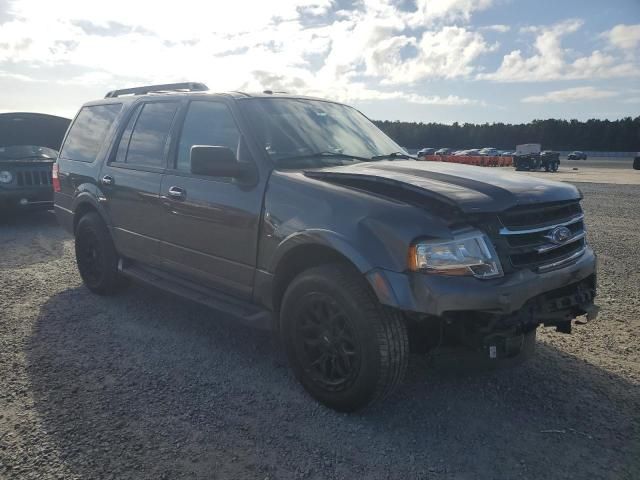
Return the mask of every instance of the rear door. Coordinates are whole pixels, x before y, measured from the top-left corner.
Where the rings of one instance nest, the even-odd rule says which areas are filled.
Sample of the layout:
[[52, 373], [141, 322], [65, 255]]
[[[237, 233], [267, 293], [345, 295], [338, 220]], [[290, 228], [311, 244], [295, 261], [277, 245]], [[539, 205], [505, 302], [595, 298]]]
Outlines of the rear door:
[[[253, 162], [232, 112], [225, 102], [213, 100], [194, 100], [189, 102], [178, 139], [172, 164], [162, 180], [161, 193], [165, 209], [162, 253], [166, 268], [190, 280], [245, 298], [251, 297], [256, 258], [258, 229], [265, 180], [258, 181], [257, 185], [242, 185], [231, 179], [198, 176], [190, 174], [190, 150], [193, 145], [225, 146], [234, 151], [240, 162]], [[170, 191], [179, 191], [183, 194], [178, 197], [170, 195]]]
[[114, 241], [118, 250], [125, 256], [151, 264], [159, 264], [159, 240], [163, 223], [163, 208], [160, 202], [160, 188], [162, 175], [166, 168], [166, 162], [175, 118], [180, 104], [174, 100], [143, 101], [134, 107], [112, 153], [110, 160], [103, 168], [100, 175], [101, 187], [105, 197], [105, 205], [112, 221]]

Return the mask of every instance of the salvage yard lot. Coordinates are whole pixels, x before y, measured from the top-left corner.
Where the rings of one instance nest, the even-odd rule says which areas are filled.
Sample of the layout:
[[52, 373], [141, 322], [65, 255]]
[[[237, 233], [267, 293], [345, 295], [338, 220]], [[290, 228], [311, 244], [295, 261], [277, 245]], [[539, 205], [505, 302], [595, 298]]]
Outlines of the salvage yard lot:
[[443, 358], [413, 358], [405, 385], [385, 403], [356, 415], [337, 414], [313, 402], [294, 379], [268, 333], [253, 331], [200, 306], [136, 285], [114, 298], [94, 297], [82, 286], [75, 267], [72, 239], [59, 228], [50, 212], [12, 220], [0, 226], [0, 478], [259, 478], [294, 478], [565, 479], [640, 479], [640, 186], [581, 183], [591, 243], [599, 256], [599, 320], [575, 328], [572, 336], [542, 330], [537, 353], [527, 364], [491, 372], [448, 368]]

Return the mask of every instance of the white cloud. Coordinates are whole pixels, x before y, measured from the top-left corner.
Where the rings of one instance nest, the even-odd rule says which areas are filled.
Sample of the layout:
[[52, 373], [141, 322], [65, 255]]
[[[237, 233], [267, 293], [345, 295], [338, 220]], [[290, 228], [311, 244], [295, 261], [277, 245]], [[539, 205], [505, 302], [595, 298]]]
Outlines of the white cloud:
[[577, 87], [560, 90], [551, 91], [541, 95], [533, 96], [529, 96], [522, 99], [522, 102], [529, 103], [561, 103], [583, 101], [610, 98], [619, 95], [619, 93], [609, 90], [603, 90], [590, 86], [584, 87]]
[[89, 72], [86, 72], [76, 76], [58, 79], [56, 83], [63, 85], [83, 85], [81, 86], [96, 85], [105, 86], [114, 81], [114, 76], [106, 72], [93, 71]]
[[[369, 87], [364, 82], [352, 81], [350, 82], [339, 82], [334, 84], [330, 95], [332, 99], [345, 102], [354, 101], [367, 101], [390, 100], [405, 102], [423, 105], [452, 106], [484, 106], [485, 102], [453, 95], [443, 96], [434, 95], [430, 96], [398, 90], [387, 91]], [[312, 82], [310, 78], [301, 76], [296, 77], [280, 75], [262, 71], [253, 71], [250, 79], [242, 86], [242, 90], [254, 91], [262, 89], [261, 85], [269, 84], [274, 91], [282, 91], [292, 93], [302, 93], [313, 96], [327, 96], [326, 91]]]
[[30, 76], [18, 73], [13, 73], [0, 70], [0, 78], [5, 78], [9, 79], [18, 80], [22, 82], [37, 82], [38, 80]]
[[416, 0], [416, 11], [409, 17], [409, 24], [413, 27], [427, 26], [437, 21], [453, 22], [456, 21], [469, 21], [473, 13], [489, 8], [494, 2], [494, 0]]
[[608, 39], [612, 46], [623, 49], [636, 49], [640, 44], [640, 24], [632, 25], [627, 25], [622, 24], [614, 26], [610, 31], [604, 33], [603, 36]]
[[480, 27], [480, 30], [491, 31], [500, 33], [504, 33], [509, 32], [512, 28], [508, 25], [500, 24], [496, 24], [494, 25], [490, 25], [482, 27]]
[[[462, 27], [449, 26], [437, 31], [426, 31], [419, 40], [406, 37], [396, 37], [383, 41], [368, 51], [366, 60], [367, 72], [382, 77], [382, 84], [409, 84], [427, 78], [447, 78], [466, 77], [475, 71], [474, 61], [482, 54], [491, 51], [492, 47], [486, 43], [479, 33], [470, 31]], [[413, 47], [417, 53], [409, 58], [403, 58], [401, 52], [403, 47]]]
[[535, 53], [527, 57], [519, 50], [515, 50], [504, 56], [501, 64], [496, 72], [485, 74], [480, 74], [477, 78], [507, 82], [519, 82], [622, 77], [640, 75], [640, 67], [636, 59], [622, 58], [613, 54], [596, 50], [588, 55], [575, 57], [571, 50], [563, 48], [561, 40], [563, 36], [576, 32], [584, 23], [580, 20], [570, 20], [548, 27], [529, 27], [523, 31], [536, 34], [534, 46]]
[[[112, 0], [106, 3], [75, 0], [44, 2], [37, 0], [16, 0], [11, 5], [12, 18], [0, 28], [0, 66], [21, 64], [39, 68], [73, 67], [73, 77], [55, 79], [62, 84], [126, 86], [132, 82], [166, 82], [184, 80], [204, 80], [213, 90], [230, 90], [243, 88], [274, 89], [281, 83], [300, 93], [314, 93], [335, 98], [335, 91], [346, 101], [368, 95], [372, 98], [390, 98], [375, 85], [410, 85], [421, 79], [467, 77], [475, 73], [477, 57], [494, 48], [485, 42], [481, 34], [460, 26], [443, 26], [443, 21], [467, 22], [474, 12], [490, 7], [494, 0], [417, 0], [414, 11], [402, 11], [387, 0], [363, 0], [352, 10], [334, 13], [333, 23], [305, 24], [310, 17], [327, 14], [334, 6], [334, 0], [281, 0], [274, 2], [235, 0], [221, 8], [217, 1], [183, 0], [179, 9], [158, 8], [150, 1]], [[409, 90], [395, 92], [412, 102], [447, 105], [474, 101], [469, 99], [417, 95]]]

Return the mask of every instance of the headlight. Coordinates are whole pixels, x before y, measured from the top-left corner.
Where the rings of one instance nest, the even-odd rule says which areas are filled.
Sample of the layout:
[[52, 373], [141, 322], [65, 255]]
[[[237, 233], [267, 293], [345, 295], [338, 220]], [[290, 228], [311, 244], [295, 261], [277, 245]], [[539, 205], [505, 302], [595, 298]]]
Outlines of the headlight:
[[491, 244], [484, 234], [478, 231], [470, 231], [456, 236], [454, 240], [445, 242], [437, 241], [418, 241], [411, 247], [409, 255], [409, 266], [411, 270], [434, 274], [465, 276], [474, 276], [480, 278], [490, 278], [502, 276], [503, 272], [498, 258]]
[[13, 180], [13, 176], [11, 172], [7, 171], [0, 171], [0, 183], [8, 184], [9, 183]]

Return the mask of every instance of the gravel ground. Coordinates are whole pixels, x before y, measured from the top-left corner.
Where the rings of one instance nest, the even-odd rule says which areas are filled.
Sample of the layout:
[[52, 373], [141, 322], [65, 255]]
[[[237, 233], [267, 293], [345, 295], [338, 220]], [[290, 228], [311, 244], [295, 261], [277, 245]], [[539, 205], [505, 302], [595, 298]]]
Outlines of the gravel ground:
[[99, 298], [83, 288], [75, 268], [72, 239], [60, 230], [49, 212], [15, 220], [0, 227], [0, 478], [66, 479], [85, 478], [158, 478], [279, 479], [291, 478], [550, 479], [640, 479], [640, 219], [638, 186], [583, 184], [590, 239], [598, 253], [601, 315], [596, 322], [575, 328], [572, 336], [543, 330], [537, 352], [526, 364], [507, 369], [481, 370], [450, 366], [451, 359], [414, 357], [404, 387], [384, 404], [357, 415], [338, 414], [314, 403], [295, 381], [267, 333], [252, 331], [202, 307], [136, 284], [115, 298]]

